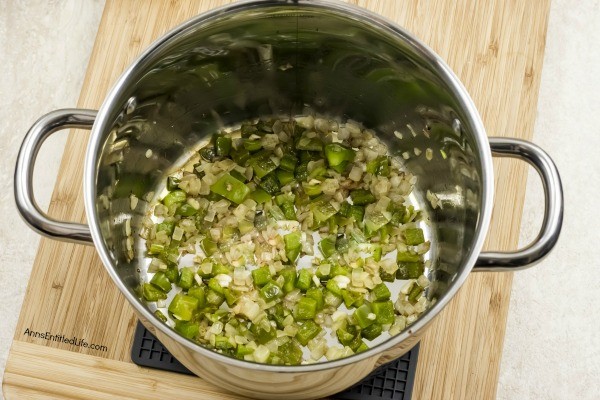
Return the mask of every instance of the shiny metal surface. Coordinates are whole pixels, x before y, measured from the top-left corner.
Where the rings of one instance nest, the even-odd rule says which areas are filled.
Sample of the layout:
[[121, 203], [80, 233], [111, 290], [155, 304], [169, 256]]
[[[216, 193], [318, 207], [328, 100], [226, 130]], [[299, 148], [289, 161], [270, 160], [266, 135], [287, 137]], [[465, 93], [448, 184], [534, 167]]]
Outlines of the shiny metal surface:
[[56, 239], [83, 244], [93, 244], [89, 227], [83, 224], [58, 221], [50, 217], [40, 209], [35, 199], [33, 191], [33, 173], [37, 154], [43, 143], [52, 133], [63, 129], [76, 128], [91, 129], [97, 112], [93, 110], [71, 109], [64, 109], [51, 112], [38, 119], [30, 129], [23, 140], [17, 159], [14, 178], [14, 192], [17, 209], [26, 223], [34, 230], [42, 235]]
[[[85, 206], [93, 240], [107, 271], [147, 328], [190, 370], [227, 389], [256, 398], [291, 399], [323, 397], [351, 386], [380, 364], [411, 349], [433, 319], [459, 290], [478, 258], [488, 227], [492, 209], [493, 179], [490, 148], [482, 122], [467, 92], [446, 64], [426, 46], [400, 28], [361, 8], [326, 0], [272, 1], [237, 2], [194, 18], [160, 38], [126, 70], [109, 93], [96, 117], [86, 155], [84, 178]], [[136, 240], [132, 248], [144, 248], [140, 238], [135, 235], [148, 208], [146, 193], [159, 189], [166, 175], [178, 167], [202, 143], [219, 130], [260, 116], [291, 116], [313, 112], [336, 120], [355, 119], [374, 131], [388, 145], [391, 155], [405, 158], [406, 169], [418, 177], [415, 194], [431, 221], [432, 263], [427, 272], [432, 283], [426, 295], [438, 301], [402, 333], [369, 350], [344, 359], [308, 365], [288, 366], [257, 364], [227, 357], [187, 340], [158, 320], [138, 297], [139, 273], [148, 262], [141, 250], [129, 257], [125, 225], [129, 221]], [[426, 200], [428, 192], [438, 200], [435, 208]], [[141, 199], [132, 211], [130, 195]], [[16, 180], [26, 182], [17, 168]], [[429, 149], [433, 157], [424, 157]], [[23, 158], [31, 161], [35, 154]]]
[[[322, 397], [349, 386], [368, 373], [367, 369], [347, 380], [324, 386], [321, 391], [308, 393], [315, 377], [336, 374], [337, 369], [370, 360], [373, 366], [390, 354], [401, 355], [460, 288], [479, 254], [490, 219], [493, 188], [491, 155], [482, 122], [469, 96], [451, 70], [434, 53], [403, 30], [362, 9], [338, 2], [304, 1], [292, 4], [271, 1], [239, 3], [196, 17], [159, 40], [124, 73], [106, 99], [98, 115], [86, 157], [84, 188], [88, 218], [99, 254], [119, 288], [161, 340], [190, 370], [219, 384], [259, 398]], [[350, 118], [363, 122], [388, 144], [392, 156], [411, 152], [405, 167], [418, 177], [417, 196], [425, 200], [427, 190], [439, 195], [442, 206], [433, 209], [424, 201], [423, 206], [432, 219], [433, 253], [437, 254], [428, 275], [433, 282], [427, 295], [438, 301], [404, 332], [365, 352], [344, 359], [308, 365], [288, 366], [257, 364], [229, 358], [206, 349], [182, 337], [156, 319], [134, 292], [140, 281], [135, 268], [148, 262], [139, 251], [131, 262], [127, 256], [123, 225], [128, 218], [135, 232], [148, 205], [142, 200], [133, 212], [128, 205], [131, 192], [141, 199], [145, 193], [156, 189], [164, 177], [215, 131], [260, 116], [278, 115], [289, 116], [312, 112], [340, 120]], [[430, 162], [423, 156], [428, 147], [435, 154]], [[267, 384], [281, 381], [297, 382], [297, 386]], [[421, 157], [414, 156], [414, 147], [424, 151]], [[403, 133], [400, 141], [394, 131]]]
[[541, 228], [539, 233], [532, 243], [520, 250], [512, 252], [484, 252], [478, 258], [473, 271], [514, 271], [529, 268], [542, 260], [554, 247], [559, 237], [562, 225], [564, 204], [561, 180], [557, 168], [548, 154], [535, 144], [521, 140], [509, 138], [494, 137], [489, 138], [492, 154], [501, 157], [511, 157], [523, 160], [533, 166], [541, 178], [545, 197], [545, 210]]

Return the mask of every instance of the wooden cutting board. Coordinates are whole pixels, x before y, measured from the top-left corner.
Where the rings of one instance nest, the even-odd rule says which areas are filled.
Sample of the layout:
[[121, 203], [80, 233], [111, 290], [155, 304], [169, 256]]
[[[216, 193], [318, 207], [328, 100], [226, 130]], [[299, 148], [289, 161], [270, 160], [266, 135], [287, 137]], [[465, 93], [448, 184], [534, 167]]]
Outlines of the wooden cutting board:
[[[3, 392], [7, 399], [41, 398], [64, 399], [169, 398], [238, 399], [201, 379], [138, 367], [131, 362], [129, 354], [136, 321], [132, 310], [110, 280], [93, 248], [41, 239], [3, 379]], [[532, 138], [549, 10], [549, 0], [524, 1], [514, 0], [402, 0], [351, 1], [383, 15], [408, 29], [430, 46], [448, 62], [471, 94], [482, 116], [489, 135]], [[413, 399], [489, 399], [495, 397], [512, 279], [511, 273], [478, 273], [471, 275], [462, 289], [430, 328], [422, 341]], [[225, 0], [198, 1], [186, 0], [159, 1], [107, 0], [78, 106], [97, 110], [111, 86], [128, 65], [156, 38], [190, 17], [229, 2]], [[525, 192], [526, 170], [524, 163], [495, 160], [496, 190], [494, 211], [486, 248], [504, 250], [516, 247]], [[57, 219], [84, 221], [82, 186], [82, 167], [88, 136], [87, 131], [72, 131], [69, 137], [49, 211]], [[34, 337], [32, 331], [85, 340], [87, 344]], [[91, 343], [103, 346], [93, 350]], [[56, 83], [48, 82], [48, 90]]]

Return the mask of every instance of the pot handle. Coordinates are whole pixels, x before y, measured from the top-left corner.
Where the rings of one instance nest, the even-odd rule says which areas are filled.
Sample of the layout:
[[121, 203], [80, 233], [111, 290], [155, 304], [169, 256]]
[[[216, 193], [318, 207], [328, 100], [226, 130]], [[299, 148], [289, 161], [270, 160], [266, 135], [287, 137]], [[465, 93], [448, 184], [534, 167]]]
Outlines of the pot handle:
[[50, 217], [40, 209], [34, 197], [33, 188], [33, 174], [36, 158], [39, 150], [44, 141], [53, 133], [63, 129], [76, 128], [91, 129], [98, 111], [83, 109], [61, 109], [50, 112], [38, 119], [28, 131], [19, 150], [14, 177], [14, 192], [17, 208], [24, 221], [35, 231], [42, 235], [58, 240], [89, 245], [93, 244], [89, 227], [83, 224], [59, 221]]
[[558, 239], [562, 226], [564, 201], [561, 180], [555, 164], [546, 152], [536, 145], [530, 142], [512, 138], [496, 137], [490, 137], [489, 141], [491, 149], [493, 155], [501, 157], [510, 157], [520, 159], [527, 162], [536, 169], [542, 181], [545, 197], [545, 208], [543, 222], [539, 233], [535, 240], [524, 248], [513, 252], [484, 252], [480, 254], [472, 271], [514, 271], [529, 268], [543, 259], [554, 247]]

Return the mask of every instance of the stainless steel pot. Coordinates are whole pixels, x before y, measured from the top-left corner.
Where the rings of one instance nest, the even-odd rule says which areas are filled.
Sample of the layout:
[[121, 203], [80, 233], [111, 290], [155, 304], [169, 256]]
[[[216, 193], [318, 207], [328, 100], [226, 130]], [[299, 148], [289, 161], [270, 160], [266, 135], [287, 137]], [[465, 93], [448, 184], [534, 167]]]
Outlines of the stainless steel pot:
[[[427, 326], [457, 292], [471, 271], [517, 270], [531, 266], [545, 256], [556, 243], [562, 223], [563, 198], [560, 177], [550, 157], [534, 144], [514, 139], [488, 138], [471, 98], [446, 64], [434, 53], [406, 31], [365, 10], [337, 2], [317, 0], [296, 2], [270, 1], [236, 3], [196, 17], [159, 39], [126, 70], [108, 95], [99, 111], [71, 109], [54, 111], [38, 120], [27, 134], [20, 151], [15, 174], [15, 195], [18, 208], [26, 222], [40, 234], [60, 240], [95, 245], [109, 274], [145, 324], [180, 361], [196, 374], [229, 390], [256, 398], [316, 398], [338, 392], [358, 381], [383, 362], [404, 353], [417, 342]], [[255, 364], [223, 356], [187, 340], [159, 321], [133, 291], [140, 281], [136, 270], [146, 265], [141, 238], [134, 241], [134, 260], [129, 259], [124, 224], [128, 219], [135, 233], [148, 206], [143, 200], [131, 211], [129, 197], [132, 192], [139, 197], [151, 190], [201, 142], [219, 128], [261, 115], [296, 115], [308, 110], [341, 119], [352, 118], [374, 128], [393, 154], [411, 153], [406, 165], [418, 178], [416, 191], [433, 222], [431, 229], [433, 262], [427, 272], [432, 284], [426, 296], [438, 301], [402, 333], [365, 352], [335, 361], [303, 366], [276, 366]], [[493, 192], [492, 154], [522, 159], [534, 166], [541, 176], [546, 195], [544, 220], [539, 236], [530, 246], [512, 253], [480, 253], [490, 220]], [[33, 197], [32, 175], [36, 154], [46, 137], [58, 130], [72, 127], [92, 129], [86, 156], [84, 186], [88, 226], [53, 220], [39, 209]], [[425, 198], [427, 190], [436, 195], [442, 207], [432, 208]], [[433, 158], [413, 155], [413, 148], [432, 149]]]

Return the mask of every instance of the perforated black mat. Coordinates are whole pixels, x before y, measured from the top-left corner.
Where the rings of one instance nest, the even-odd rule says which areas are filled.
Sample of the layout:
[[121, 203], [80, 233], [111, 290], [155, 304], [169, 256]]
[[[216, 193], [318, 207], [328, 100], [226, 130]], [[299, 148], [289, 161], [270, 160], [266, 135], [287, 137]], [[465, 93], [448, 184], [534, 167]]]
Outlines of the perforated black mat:
[[[411, 399], [419, 350], [419, 343], [412, 350], [400, 358], [380, 367], [359, 383], [343, 392], [330, 396], [332, 399], [347, 400], [407, 400]], [[138, 322], [132, 347], [131, 356], [133, 362], [140, 366], [193, 375], [190, 371], [175, 359], [169, 352], [142, 324]]]

